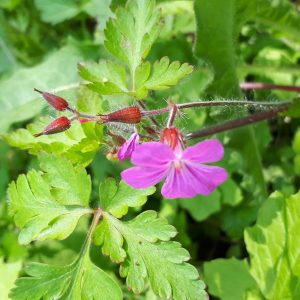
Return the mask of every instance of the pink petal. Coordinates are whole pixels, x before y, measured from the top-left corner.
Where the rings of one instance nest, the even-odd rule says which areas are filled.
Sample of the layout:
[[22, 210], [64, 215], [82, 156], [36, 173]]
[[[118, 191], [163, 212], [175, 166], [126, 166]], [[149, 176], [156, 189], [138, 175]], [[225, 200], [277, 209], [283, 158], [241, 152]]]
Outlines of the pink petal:
[[199, 143], [191, 147], [186, 148], [183, 153], [181, 160], [193, 161], [194, 162], [203, 163], [214, 162], [219, 160], [223, 157], [224, 153], [224, 149], [220, 141], [216, 139], [211, 139], [213, 140], [207, 140]]
[[[122, 178], [126, 183], [135, 188], [146, 188], [156, 184], [161, 181], [167, 176], [168, 166], [163, 168], [139, 167], [134, 167], [126, 170], [121, 173]], [[138, 149], [140, 148], [139, 146]]]
[[161, 192], [164, 197], [171, 199], [184, 197], [185, 198], [190, 198], [195, 196], [196, 192], [193, 187], [188, 180], [185, 173], [183, 172], [180, 174], [177, 173], [175, 168], [173, 165], [169, 171], [167, 178], [162, 188]]
[[125, 160], [125, 158], [130, 158], [134, 150], [138, 147], [139, 143], [139, 136], [136, 131], [136, 133], [133, 133], [130, 137], [120, 148], [118, 152], [118, 159], [121, 161]]
[[189, 183], [195, 190], [198, 194], [205, 195], [212, 193], [216, 188], [219, 185], [224, 182], [227, 178], [227, 172], [225, 169], [218, 167], [192, 163], [185, 163], [184, 168], [183, 166], [182, 172]]
[[133, 152], [131, 161], [133, 164], [147, 167], [151, 167], [156, 168], [164, 166], [176, 158], [172, 149], [168, 145], [158, 142], [150, 142], [139, 145], [135, 151]]

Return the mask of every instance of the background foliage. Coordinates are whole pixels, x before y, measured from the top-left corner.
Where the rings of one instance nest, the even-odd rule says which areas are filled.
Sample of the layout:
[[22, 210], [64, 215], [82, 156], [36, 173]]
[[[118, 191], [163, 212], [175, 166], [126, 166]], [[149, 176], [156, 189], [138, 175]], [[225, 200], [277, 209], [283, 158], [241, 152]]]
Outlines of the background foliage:
[[[94, 135], [92, 125], [72, 126], [69, 133], [62, 133], [59, 138], [43, 137], [39, 142], [30, 135], [39, 131], [54, 113], [32, 89], [54, 90], [70, 102], [78, 102], [82, 112], [93, 113], [109, 111], [108, 105], [114, 108], [126, 105], [132, 99], [125, 94], [97, 96], [78, 84], [83, 80], [78, 76], [77, 63], [86, 60], [108, 59], [118, 61], [105, 50], [103, 29], [118, 5], [124, 6], [126, 1], [112, 0], [51, 1], [47, 0], [5, 0], [0, 2], [0, 133], [2, 134], [37, 123], [16, 131], [9, 139], [11, 146], [24, 141], [23, 149], [30, 148], [29, 152], [12, 147], [0, 139], [0, 299], [6, 299], [15, 279], [26, 274], [22, 270], [26, 263], [34, 261], [62, 266], [72, 263], [79, 253], [91, 221], [89, 215], [84, 215], [73, 232], [67, 240], [36, 241], [24, 246], [18, 243], [18, 231], [8, 213], [6, 194], [8, 183], [30, 170], [39, 170], [36, 154], [42, 149], [64, 155], [76, 166], [85, 165], [92, 179], [91, 203], [97, 204], [99, 183], [110, 176], [118, 178], [121, 170], [129, 166], [130, 162], [112, 163], [99, 151], [102, 134]], [[296, 299], [300, 297], [299, 284], [299, 264], [296, 259], [300, 248], [297, 232], [299, 227], [300, 149], [299, 119], [279, 117], [253, 126], [216, 135], [225, 145], [225, 157], [219, 164], [229, 172], [229, 179], [210, 195], [186, 199], [169, 200], [162, 198], [158, 189], [141, 208], [130, 208], [123, 220], [130, 220], [145, 210], [154, 209], [180, 232], [174, 239], [189, 251], [192, 258], [190, 263], [198, 269], [212, 299]], [[300, 26], [299, 3], [295, 1], [251, 0], [196, 0], [192, 1], [156, 1], [166, 25], [146, 58], [152, 63], [167, 55], [171, 62], [178, 61], [196, 66], [194, 72], [181, 79], [178, 85], [169, 90], [160, 90], [153, 93], [141, 92], [149, 108], [164, 107], [168, 98], [177, 103], [209, 99], [240, 99], [272, 101], [285, 101], [296, 97], [297, 93], [278, 90], [241, 91], [239, 82], [249, 81], [300, 86]], [[204, 108], [185, 111], [184, 117], [177, 125], [186, 132], [221, 123], [227, 120], [258, 112], [264, 108], [225, 107], [219, 108]], [[100, 254], [97, 246], [91, 246], [91, 261], [115, 279], [122, 289], [124, 299], [158, 299], [148, 287], [140, 296], [128, 291], [125, 281], [118, 277], [118, 265]], [[164, 115], [156, 118], [165, 125]]]

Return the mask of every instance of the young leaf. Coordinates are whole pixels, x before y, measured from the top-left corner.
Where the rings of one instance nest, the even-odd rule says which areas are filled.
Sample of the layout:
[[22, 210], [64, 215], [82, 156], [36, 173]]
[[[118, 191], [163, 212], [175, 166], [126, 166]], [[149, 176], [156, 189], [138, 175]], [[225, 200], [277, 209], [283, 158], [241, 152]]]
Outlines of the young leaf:
[[288, 198], [284, 198], [280, 192], [274, 192], [264, 204], [258, 216], [257, 223], [253, 227], [245, 229], [245, 241], [251, 260], [251, 266], [250, 273], [254, 278], [258, 284], [264, 296], [268, 299], [298, 299], [300, 296], [299, 283], [300, 285], [300, 266], [298, 262], [298, 255], [300, 247], [299, 239], [300, 213], [300, 192]]
[[75, 172], [71, 163], [64, 158], [59, 158], [53, 154], [48, 154], [42, 151], [39, 156], [42, 169], [48, 173], [37, 172], [33, 170], [26, 175], [19, 175], [17, 182], [12, 182], [9, 187], [10, 212], [14, 217], [16, 225], [21, 228], [19, 239], [19, 244], [26, 244], [35, 239], [41, 240], [50, 239], [63, 239], [70, 235], [75, 228], [78, 221], [82, 215], [95, 212], [87, 206], [91, 190], [91, 184], [90, 179], [84, 168], [80, 168]]
[[131, 0], [127, 2], [126, 8], [119, 8], [116, 12], [116, 20], [110, 19], [107, 23], [105, 33], [106, 40], [105, 46], [108, 51], [116, 57], [127, 64], [133, 76], [137, 67], [141, 64], [143, 59], [147, 56], [151, 46], [158, 36], [164, 25], [163, 23], [159, 21], [160, 12], [158, 11], [153, 12], [155, 4], [155, 2], [151, 0], [138, 0], [140, 1]]
[[[124, 260], [120, 269], [120, 273], [122, 277], [127, 277], [127, 286], [136, 293], [141, 293], [145, 285], [145, 279], [148, 275], [153, 292], [163, 298], [168, 299], [172, 296], [174, 300], [182, 300], [186, 299], [193, 300], [207, 299], [207, 295], [204, 290], [205, 286], [203, 282], [197, 279], [199, 276], [197, 270], [185, 262], [190, 258], [189, 253], [176, 242], [157, 242], [158, 240], [167, 241], [176, 235], [176, 229], [168, 224], [166, 219], [157, 219], [157, 213], [153, 211], [146, 211], [131, 221], [127, 222], [121, 222], [109, 213], [103, 212], [105, 227], [101, 223], [96, 229], [94, 233], [93, 238], [96, 244], [103, 244], [107, 251], [103, 254], [113, 255], [117, 254], [120, 261]], [[121, 248], [124, 241], [124, 249]], [[116, 240], [111, 240], [112, 236]], [[104, 244], [108, 242], [108, 247]], [[115, 250], [118, 246], [118, 252]]]
[[101, 202], [103, 210], [110, 213], [116, 217], [120, 218], [128, 213], [128, 207], [135, 207], [143, 205], [147, 200], [146, 196], [153, 194], [155, 191], [155, 187], [151, 187], [144, 189], [135, 189], [127, 184], [125, 181], [121, 180], [118, 187], [116, 186], [116, 182], [114, 178], [110, 178], [105, 181], [101, 182], [99, 191], [100, 197]]
[[170, 59], [167, 57], [163, 57], [160, 61], [156, 61], [151, 71], [150, 62], [146, 62], [137, 68], [135, 75], [136, 91], [136, 98], [141, 99], [147, 97], [150, 90], [161, 90], [170, 89], [169, 85], [174, 85], [178, 83], [178, 80], [182, 78], [193, 71], [194, 67], [186, 63], [180, 65], [180, 62], [176, 61], [170, 64]]

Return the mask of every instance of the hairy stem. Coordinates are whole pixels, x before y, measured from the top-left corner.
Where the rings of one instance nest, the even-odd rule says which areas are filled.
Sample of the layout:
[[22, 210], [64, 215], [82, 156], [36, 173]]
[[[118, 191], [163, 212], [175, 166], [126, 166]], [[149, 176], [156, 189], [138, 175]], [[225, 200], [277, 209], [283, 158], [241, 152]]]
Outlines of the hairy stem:
[[[149, 116], [149, 117], [153, 124], [159, 129], [160, 129], [160, 127], [156, 120], [150, 115]], [[143, 101], [138, 100], [136, 101], [140, 107], [146, 111], [147, 111], [147, 109], [143, 103], [141, 102]]]
[[[292, 101], [282, 102], [267, 102], [245, 101], [202, 101], [204, 102], [199, 101], [199, 102], [186, 103], [182, 104], [177, 104], [177, 108], [180, 109], [190, 108], [197, 107], [218, 106], [252, 106], [277, 107], [277, 106], [284, 107], [292, 104], [293, 102]], [[141, 112], [142, 116], [150, 116], [157, 115], [168, 112], [170, 111], [170, 107], [166, 107], [158, 110], [150, 111], [145, 111]]]
[[265, 120], [279, 115], [277, 114], [286, 110], [287, 110], [287, 107], [280, 107], [275, 109], [274, 109], [256, 114], [239, 119], [235, 120], [229, 122], [214, 126], [203, 129], [188, 133], [186, 136], [187, 139], [193, 139], [207, 136], [233, 129], [251, 124]]

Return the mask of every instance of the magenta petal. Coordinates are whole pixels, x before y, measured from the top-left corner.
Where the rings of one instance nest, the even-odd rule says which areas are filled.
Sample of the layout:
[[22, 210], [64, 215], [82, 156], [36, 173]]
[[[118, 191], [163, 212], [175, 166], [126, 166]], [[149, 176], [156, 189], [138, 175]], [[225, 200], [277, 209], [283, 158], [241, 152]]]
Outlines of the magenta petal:
[[157, 168], [165, 166], [171, 161], [175, 159], [176, 158], [172, 149], [168, 145], [158, 142], [148, 142], [140, 145], [136, 149], [133, 153], [131, 162], [136, 165], [140, 165], [141, 166]]
[[130, 137], [120, 148], [118, 152], [118, 159], [121, 161], [125, 160], [125, 158], [130, 158], [134, 150], [138, 147], [139, 143], [139, 136], [137, 133], [133, 133]]
[[161, 192], [163, 196], [170, 199], [179, 198], [183, 197], [188, 198], [194, 197], [196, 194], [196, 192], [193, 187], [190, 183], [185, 176], [185, 175], [182, 171], [181, 174], [177, 174], [175, 167], [172, 167], [169, 172], [166, 180], [162, 188]]
[[191, 147], [186, 148], [183, 153], [181, 160], [186, 160], [201, 163], [205, 163], [218, 161], [222, 158], [224, 154], [224, 150], [223, 146], [220, 141], [216, 139], [211, 139], [213, 140], [207, 140], [199, 143]]
[[222, 168], [214, 166], [203, 165], [199, 164], [188, 164], [186, 163], [182, 171], [187, 179], [193, 187], [198, 194], [205, 195], [212, 193], [216, 188], [216, 187], [222, 183], [227, 179], [228, 175], [226, 170]]
[[122, 178], [126, 183], [135, 188], [146, 188], [156, 184], [166, 178], [167, 175], [168, 165], [167, 168], [163, 168], [139, 167], [134, 167], [126, 170], [121, 173]]

